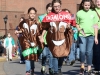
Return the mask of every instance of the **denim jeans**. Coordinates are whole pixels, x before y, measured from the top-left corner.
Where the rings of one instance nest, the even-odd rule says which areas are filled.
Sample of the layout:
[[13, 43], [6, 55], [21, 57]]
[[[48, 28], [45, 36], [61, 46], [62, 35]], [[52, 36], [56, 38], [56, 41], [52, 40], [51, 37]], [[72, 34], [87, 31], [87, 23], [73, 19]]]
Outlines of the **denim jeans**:
[[62, 67], [63, 62], [65, 57], [62, 57], [58, 58], [54, 57], [53, 60], [53, 65], [54, 73], [58, 73], [58, 69], [59, 71]]
[[48, 47], [44, 47], [44, 49], [42, 53], [42, 66], [45, 66], [46, 64], [47, 57], [49, 60], [49, 68], [52, 68], [53, 66], [53, 60], [52, 62], [53, 58], [52, 54]]
[[34, 70], [35, 66], [34, 65], [34, 60], [25, 60], [26, 68], [26, 72], [31, 72], [29, 71]]
[[75, 60], [75, 55], [76, 47], [76, 43], [72, 43], [71, 50], [70, 51], [70, 55], [69, 53], [67, 62], [71, 62], [71, 61]]
[[19, 42], [19, 40], [17, 41], [18, 45], [18, 51], [20, 58], [21, 61], [25, 62], [25, 60], [22, 54], [22, 50], [21, 46]]
[[94, 42], [93, 51], [93, 63], [94, 69], [100, 71], [100, 33], [98, 36], [98, 42], [97, 46]]
[[84, 63], [85, 62], [85, 58], [86, 56], [87, 65], [92, 65], [92, 63], [93, 51], [94, 37], [95, 36], [90, 36], [84, 37], [80, 36], [79, 38], [79, 42], [80, 54], [80, 59], [81, 63]]
[[25, 60], [22, 54], [22, 52], [20, 48], [21, 47], [18, 47], [19, 57], [20, 55], [20, 60], [24, 62]]
[[80, 50], [78, 46], [76, 49], [75, 55], [75, 59], [80, 59]]

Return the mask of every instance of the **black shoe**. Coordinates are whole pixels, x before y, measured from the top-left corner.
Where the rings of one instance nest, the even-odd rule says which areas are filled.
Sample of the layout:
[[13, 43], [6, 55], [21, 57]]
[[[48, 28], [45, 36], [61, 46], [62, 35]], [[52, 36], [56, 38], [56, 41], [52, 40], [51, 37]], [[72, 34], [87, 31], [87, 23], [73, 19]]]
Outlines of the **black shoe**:
[[12, 61], [12, 59], [9, 60]]
[[84, 70], [85, 72], [84, 68], [81, 68], [80, 71], [80, 75], [84, 75]]
[[60, 68], [58, 71], [58, 75], [62, 75], [62, 72]]
[[31, 75], [34, 75], [34, 70], [32, 70], [31, 73]]
[[72, 60], [70, 64], [72, 66], [75, 62], [75, 60]]
[[52, 75], [53, 75], [53, 70], [51, 69], [49, 69], [49, 74]]

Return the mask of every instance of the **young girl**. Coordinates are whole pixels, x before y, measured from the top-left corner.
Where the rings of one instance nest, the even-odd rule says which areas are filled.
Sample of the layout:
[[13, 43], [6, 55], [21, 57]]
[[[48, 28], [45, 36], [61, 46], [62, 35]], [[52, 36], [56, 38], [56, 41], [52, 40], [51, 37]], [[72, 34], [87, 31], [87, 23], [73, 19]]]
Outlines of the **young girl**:
[[[98, 44], [94, 44], [93, 51], [93, 64], [95, 71], [100, 71], [100, 29], [98, 32]], [[95, 4], [96, 6], [95, 10], [98, 15], [99, 21], [98, 26], [99, 24], [99, 29], [100, 27], [100, 0], [95, 0]]]
[[39, 27], [37, 26], [39, 26], [36, 21], [35, 18], [37, 11], [34, 7], [32, 7], [28, 9], [28, 16], [29, 18], [21, 22], [18, 27], [19, 29], [20, 30], [16, 32], [18, 33], [22, 33], [22, 35], [19, 39], [20, 44], [22, 49], [22, 53], [25, 59], [26, 67], [26, 75], [30, 75], [31, 72], [31, 75], [34, 75], [34, 61], [38, 61], [38, 37], [37, 39], [38, 35], [38, 31], [39, 33], [38, 29]]
[[7, 60], [8, 61], [12, 61], [12, 47], [14, 46], [15, 48], [15, 42], [13, 38], [10, 33], [7, 33], [7, 36], [4, 40], [4, 48], [6, 48]]
[[[53, 64], [52, 59], [53, 61], [53, 57], [50, 50], [49, 49], [46, 41], [46, 37], [47, 31], [43, 30], [43, 31], [40, 37], [40, 41], [44, 43], [44, 48], [42, 54], [42, 64], [41, 73], [44, 75], [46, 74], [46, 61], [48, 57], [49, 61], [49, 74], [52, 75], [53, 74], [52, 67], [53, 69]], [[52, 8], [52, 4], [50, 3], [49, 2], [46, 6], [46, 13], [39, 16], [38, 18], [40, 23], [42, 23], [43, 18], [48, 14], [51, 12]], [[42, 36], [43, 36], [43, 37], [42, 38]]]
[[71, 14], [67, 12], [62, 11], [61, 8], [61, 0], [52, 0], [52, 5], [53, 9], [51, 13], [50, 13], [44, 18], [42, 22], [43, 28], [45, 30], [47, 30], [47, 34], [46, 38], [48, 46], [55, 59], [54, 61], [53, 59], [54, 71], [54, 75], [62, 75], [61, 70], [62, 65], [64, 57], [63, 59], [63, 57], [68, 55], [69, 54], [72, 40], [72, 31], [69, 27], [69, 25], [71, 22]]
[[[76, 58], [75, 53], [79, 53], [77, 51], [76, 45], [78, 44], [76, 43], [78, 36], [77, 38], [78, 34], [78, 31], [76, 27], [76, 25], [72, 24], [71, 27], [73, 31], [73, 40], [70, 53], [68, 57], [67, 58], [67, 65], [73, 65], [75, 62], [75, 56]], [[71, 13], [72, 16], [73, 23], [75, 23], [75, 18], [74, 14], [73, 14], [69, 11], [71, 10], [66, 9], [62, 9], [63, 11]]]
[[79, 32], [79, 38], [80, 44], [79, 42], [80, 54], [80, 61], [81, 63], [80, 74], [83, 74], [85, 69], [85, 63], [84, 65], [85, 61], [85, 57], [86, 57], [87, 63], [87, 67], [88, 75], [92, 74], [91, 73], [92, 58], [93, 54], [93, 50], [92, 50], [94, 42], [94, 40], [96, 44], [98, 44], [97, 35], [98, 30], [95, 26], [94, 28], [94, 25], [97, 25], [98, 21], [98, 17], [95, 11], [92, 10], [94, 9], [93, 6], [94, 8], [93, 3], [91, 0], [82, 0], [80, 7], [80, 9], [77, 13], [76, 21], [78, 30]]

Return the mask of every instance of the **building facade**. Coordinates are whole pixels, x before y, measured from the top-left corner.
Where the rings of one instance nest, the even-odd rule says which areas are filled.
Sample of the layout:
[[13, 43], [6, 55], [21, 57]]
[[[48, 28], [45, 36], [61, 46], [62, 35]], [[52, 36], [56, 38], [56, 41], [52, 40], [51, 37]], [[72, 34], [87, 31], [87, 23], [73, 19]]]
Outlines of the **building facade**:
[[[31, 7], [35, 7], [37, 10], [37, 14], [39, 15], [45, 13], [45, 8], [46, 4], [52, 1], [53, 0], [0, 0], [0, 36], [4, 35], [5, 33], [5, 25], [3, 17], [4, 18], [7, 14], [8, 19], [7, 22], [6, 26], [7, 24], [7, 29], [13, 36], [13, 37], [17, 38], [14, 36], [14, 31], [15, 27], [19, 24], [19, 20], [21, 16], [22, 16], [26, 17], [28, 8]], [[66, 8], [70, 10], [71, 12], [75, 14], [77, 12], [79, 4], [80, 4], [81, 0], [62, 0], [62, 8]]]

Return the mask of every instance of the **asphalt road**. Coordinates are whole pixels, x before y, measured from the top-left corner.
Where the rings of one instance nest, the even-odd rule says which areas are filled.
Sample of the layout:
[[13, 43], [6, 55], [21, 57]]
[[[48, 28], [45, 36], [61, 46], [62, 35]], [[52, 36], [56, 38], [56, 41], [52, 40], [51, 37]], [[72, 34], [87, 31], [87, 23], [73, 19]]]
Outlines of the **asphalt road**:
[[[25, 75], [25, 64], [21, 64], [19, 63], [19, 59], [16, 59], [16, 60], [5, 62], [4, 63], [4, 64], [3, 68], [4, 66], [4, 71], [6, 74], [7, 75]], [[79, 75], [80, 64], [81, 63], [77, 62], [72, 66], [63, 66], [62, 69], [63, 75]], [[35, 69], [35, 74], [37, 75], [41, 75], [40, 71], [41, 69], [41, 62], [35, 62], [35, 66], [36, 64]], [[48, 65], [47, 67], [47, 74], [48, 72]], [[49, 75], [49, 74], [48, 73], [48, 75]]]

